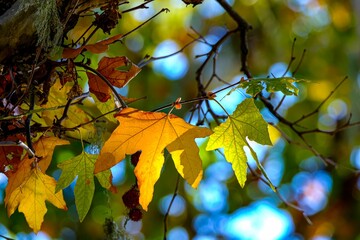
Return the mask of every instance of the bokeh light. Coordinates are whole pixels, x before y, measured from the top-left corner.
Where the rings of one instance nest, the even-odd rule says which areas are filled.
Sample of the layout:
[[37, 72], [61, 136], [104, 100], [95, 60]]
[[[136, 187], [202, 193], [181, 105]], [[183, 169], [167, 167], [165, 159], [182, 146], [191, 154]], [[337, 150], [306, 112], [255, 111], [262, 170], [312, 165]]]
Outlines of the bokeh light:
[[[179, 53], [165, 59], [156, 60], [153, 64], [153, 67], [155, 71], [162, 74], [170, 80], [178, 80], [185, 76], [189, 67], [188, 61], [186, 55], [183, 53]], [[176, 52], [180, 49], [179, 45], [175, 42], [171, 40], [166, 40], [159, 44], [156, 48], [154, 53], [154, 57], [162, 57]]]
[[[213, 1], [205, 1], [199, 6], [198, 10], [202, 17], [207, 18], [212, 18], [220, 15], [224, 13], [225, 12], [223, 8], [221, 8], [217, 2]], [[225, 0], [231, 5], [233, 5], [234, 1], [235, 0]]]
[[261, 202], [256, 202], [247, 207], [242, 208], [238, 210], [231, 214], [227, 221], [225, 229], [227, 237], [231, 239], [254, 240], [263, 240], [284, 239], [288, 236], [293, 232], [294, 228], [290, 214], [283, 210], [281, 210], [276, 206], [275, 206], [263, 201], [259, 201]]
[[325, 208], [328, 201], [328, 195], [332, 188], [332, 179], [328, 173], [324, 171], [320, 170], [312, 173], [305, 172], [301, 172], [294, 176], [292, 182], [292, 186], [295, 193], [295, 198], [299, 205], [304, 211], [308, 215], [312, 215], [316, 213]]
[[334, 99], [329, 105], [327, 109], [328, 111], [329, 116], [335, 121], [343, 119], [347, 114], [347, 105], [343, 100], [339, 99]]
[[[186, 208], [186, 204], [184, 199], [180, 195], [176, 196], [171, 206], [169, 213], [170, 216], [180, 216], [184, 212]], [[161, 213], [165, 215], [167, 213], [171, 200], [173, 197], [173, 195], [171, 194], [162, 198], [159, 203], [159, 208], [161, 212]]]
[[184, 240], [188, 240], [189, 238], [189, 236], [185, 228], [181, 227], [177, 227], [172, 229], [168, 232], [167, 239], [172, 240], [180, 240], [178, 239]]

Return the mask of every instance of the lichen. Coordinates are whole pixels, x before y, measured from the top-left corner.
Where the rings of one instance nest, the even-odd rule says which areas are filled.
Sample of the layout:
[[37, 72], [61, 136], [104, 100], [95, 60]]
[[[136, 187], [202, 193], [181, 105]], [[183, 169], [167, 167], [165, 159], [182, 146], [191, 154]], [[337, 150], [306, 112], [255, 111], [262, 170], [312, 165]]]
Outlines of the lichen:
[[37, 45], [45, 49], [51, 48], [56, 46], [60, 42], [63, 31], [63, 27], [60, 21], [57, 9], [56, 0], [21, 0], [20, 10], [26, 10], [32, 6], [36, 6], [36, 15], [34, 23], [34, 26], [36, 30], [37, 36]]

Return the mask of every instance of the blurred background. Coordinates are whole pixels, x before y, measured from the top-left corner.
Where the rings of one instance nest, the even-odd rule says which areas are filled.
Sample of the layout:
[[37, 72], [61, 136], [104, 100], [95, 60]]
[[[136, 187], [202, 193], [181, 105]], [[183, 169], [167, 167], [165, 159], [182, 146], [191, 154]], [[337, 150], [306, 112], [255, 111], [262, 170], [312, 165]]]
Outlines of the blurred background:
[[[204, 166], [204, 178], [196, 191], [180, 179], [176, 198], [169, 213], [167, 239], [191, 239], [202, 240], [225, 239], [309, 239], [317, 240], [336, 239], [360, 239], [360, 179], [357, 171], [360, 167], [360, 142], [359, 127], [355, 126], [332, 136], [325, 134], [311, 134], [304, 136], [320, 153], [331, 158], [337, 163], [337, 167], [327, 165], [309, 151], [294, 144], [288, 144], [284, 139], [274, 136], [275, 145], [271, 148], [252, 144], [273, 183], [279, 187], [279, 192], [286, 201], [300, 207], [304, 213], [286, 205], [271, 189], [256, 177], [249, 173], [246, 186], [242, 189], [237, 182], [230, 165], [220, 152], [205, 152], [206, 140], [198, 141]], [[227, 2], [254, 28], [248, 34], [249, 52], [248, 66], [254, 77], [282, 76], [286, 70], [291, 56], [292, 43], [296, 37], [296, 43], [294, 49], [295, 63], [286, 76], [291, 76], [305, 48], [306, 54], [295, 77], [309, 81], [298, 85], [300, 90], [299, 97], [286, 97], [279, 111], [289, 120], [295, 120], [305, 114], [312, 112], [335, 88], [344, 77], [349, 77], [321, 107], [318, 113], [302, 123], [306, 129], [318, 128], [325, 131], [332, 131], [352, 117], [351, 122], [360, 121], [360, 0], [228, 0]], [[104, 226], [105, 218], [111, 218], [124, 239], [163, 239], [165, 215], [177, 184], [176, 173], [171, 157], [167, 156], [163, 172], [155, 187], [154, 198], [142, 220], [135, 222], [125, 220], [128, 212], [122, 201], [122, 196], [135, 182], [133, 169], [128, 158], [112, 168], [118, 194], [108, 193], [98, 185], [90, 211], [83, 222], [79, 224], [73, 193], [74, 183], [63, 192], [69, 209], [66, 213], [50, 206], [39, 235], [31, 234], [22, 214], [17, 212], [8, 219], [4, 205], [0, 209], [0, 234], [18, 239], [105, 239]], [[168, 8], [170, 12], [161, 14], [145, 26], [127, 36], [123, 42], [111, 45], [108, 53], [97, 55], [86, 53], [94, 68], [102, 56], [118, 56], [125, 55], [135, 63], [140, 63], [147, 54], [156, 58], [176, 52], [200, 35], [212, 44], [222, 37], [228, 29], [234, 29], [236, 25], [215, 0], [206, 0], [194, 8], [187, 6], [180, 0], [155, 0], [146, 8], [123, 14], [118, 26], [110, 34], [127, 33], [164, 8]], [[180, 96], [184, 100], [196, 97], [197, 91], [195, 73], [205, 58], [196, 56], [206, 54], [211, 48], [207, 45], [197, 41], [172, 57], [151, 62], [124, 88], [120, 90], [120, 94], [133, 98], [148, 98], [132, 103], [132, 107], [149, 111], [173, 102]], [[226, 41], [220, 49], [216, 69], [217, 75], [227, 83], [235, 83], [243, 77], [240, 71], [239, 37], [234, 35]], [[55, 152], [52, 164], [47, 173], [57, 178], [61, 175], [56, 164], [82, 152], [80, 144], [74, 141], [70, 147]], [[227, 97], [227, 91], [218, 94], [219, 100], [230, 114], [247, 95], [239, 89]], [[7, 179], [0, 174], [0, 202], [2, 206]], [[213, 81], [208, 90], [216, 91], [225, 85], [222, 81]], [[267, 121], [277, 124], [277, 120], [265, 108], [262, 113]], [[187, 119], [190, 106], [185, 105], [176, 114]], [[92, 17], [84, 17], [78, 22], [85, 28], [93, 21]], [[144, 2], [133, 0], [130, 4], [122, 5], [120, 9], [125, 10]], [[205, 80], [212, 74], [213, 67], [210, 63], [206, 68], [203, 76]], [[285, 126], [279, 125], [290, 138], [296, 139], [295, 135]], [[92, 37], [93, 42], [106, 38], [104, 34], [100, 32]], [[272, 98], [273, 103], [279, 102], [283, 95], [277, 94]], [[256, 169], [256, 165], [249, 155], [249, 165]], [[222, 115], [221, 109], [214, 104], [214, 110]], [[77, 36], [83, 32], [74, 30], [71, 34]], [[308, 223], [304, 215], [309, 217], [313, 224]]]

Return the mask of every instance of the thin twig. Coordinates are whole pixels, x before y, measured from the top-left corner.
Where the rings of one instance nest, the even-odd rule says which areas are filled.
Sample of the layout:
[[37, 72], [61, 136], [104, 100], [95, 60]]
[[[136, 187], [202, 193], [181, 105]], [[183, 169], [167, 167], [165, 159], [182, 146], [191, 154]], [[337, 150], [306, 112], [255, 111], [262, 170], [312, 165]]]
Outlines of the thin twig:
[[71, 105], [72, 105], [73, 101], [79, 100], [80, 101], [85, 98], [89, 96], [89, 95], [88, 91], [87, 93], [84, 93], [79, 96], [77, 96], [68, 100], [66, 104], [62, 115], [55, 123], [55, 125], [56, 125], [60, 126], [63, 120], [65, 120], [67, 118], [67, 114]]
[[180, 49], [177, 51], [170, 54], [158, 57], [153, 57], [147, 56], [136, 65], [141, 68], [142, 68], [152, 62], [155, 61], [162, 59], [168, 58], [180, 53], [184, 51], [185, 49], [186, 48], [192, 44], [196, 41], [198, 40], [196, 39], [193, 40], [186, 44]]
[[[280, 193], [277, 186], [274, 186], [276, 191], [275, 191], [280, 200], [287, 206], [292, 208], [298, 211], [302, 214], [309, 225], [312, 225], [312, 221], [310, 219], [304, 211], [304, 210], [297, 206], [293, 204], [288, 202]], [[248, 168], [251, 174], [257, 178], [265, 184], [270, 187], [270, 183], [265, 179], [257, 173], [255, 172], [257, 171], [253, 170], [249, 164], [248, 162], [247, 164]]]
[[295, 59], [294, 52], [296, 40], [296, 38], [294, 38], [292, 46], [291, 51], [290, 59], [286, 70], [285, 71], [282, 76], [283, 77], [288, 73], [292, 64], [296, 58]]
[[311, 112], [305, 115], [304, 115], [297, 120], [290, 124], [294, 125], [313, 115], [319, 112], [320, 109], [325, 103], [335, 92], [348, 78], [347, 76], [342, 80], [337, 84], [337, 85], [330, 93], [318, 106], [318, 107]]
[[252, 26], [247, 23], [227, 2], [226, 0], [216, 0], [224, 9], [230, 16], [238, 25], [238, 28], [240, 36], [240, 42], [241, 56], [240, 54], [241, 61], [241, 65], [242, 65], [240, 70], [244, 72], [245, 75], [249, 78], [253, 77], [252, 76], [247, 66], [247, 57], [248, 53], [247, 38], [247, 31], [253, 28], [252, 27]]
[[33, 150], [23, 142], [20, 140], [16, 141], [0, 141], [0, 146], [15, 146], [23, 148], [28, 154], [29, 158], [31, 158], [35, 156], [35, 154]]
[[175, 187], [173, 195], [168, 207], [168, 208], [164, 216], [164, 221], [163, 219], [164, 225], [164, 238], [162, 239], [166, 240], [167, 228], [167, 220], [170, 213], [171, 208], [173, 203], [175, 199], [178, 194], [178, 189], [180, 181], [180, 174], [178, 174]]
[[[130, 31], [126, 33], [122, 36], [122, 39], [134, 32], [143, 26], [147, 23], [151, 21], [151, 20], [155, 18], [163, 12], [170, 12], [170, 10], [166, 8], [161, 9], [158, 13], [157, 13], [145, 21], [146, 22], [141, 23], [141, 24]], [[117, 40], [113, 42], [119, 41], [121, 40]]]
[[[31, 125], [32, 114], [29, 114], [26, 119], [25, 121], [25, 125], [26, 133], [25, 131], [26, 137], [26, 139], [28, 147], [33, 151], [34, 151], [33, 144], [32, 146], [31, 132], [30, 123]], [[30, 100], [29, 107], [29, 111], [30, 111], [34, 110], [35, 100], [35, 88], [36, 87], [32, 86], [30, 88], [30, 97], [29, 102]]]
[[100, 72], [85, 64], [81, 62], [75, 62], [73, 63], [77, 66], [83, 67], [83, 68], [92, 72], [98, 76], [111, 90], [117, 99], [120, 103], [122, 108], [126, 108], [127, 106], [124, 100], [122, 99], [113, 86], [105, 76], [100, 73]]
[[295, 76], [298, 70], [299, 70], [305, 56], [306, 50], [307, 49], [304, 49], [298, 64], [294, 71], [293, 70], [292, 76]]
[[[208, 98], [207, 96], [202, 96], [204, 97], [199, 97], [187, 100], [180, 101], [177, 103], [181, 104], [185, 104], [197, 102], [201, 101], [205, 99], [209, 99]], [[170, 103], [155, 109], [150, 112], [157, 112], [174, 106], [174, 103]]]
[[146, 6], [148, 4], [154, 1], [155, 0], [145, 0], [147, 1], [139, 5], [129, 9], [122, 11], [121, 12], [122, 14], [130, 12], [135, 10], [142, 9], [146, 9], [150, 7]]

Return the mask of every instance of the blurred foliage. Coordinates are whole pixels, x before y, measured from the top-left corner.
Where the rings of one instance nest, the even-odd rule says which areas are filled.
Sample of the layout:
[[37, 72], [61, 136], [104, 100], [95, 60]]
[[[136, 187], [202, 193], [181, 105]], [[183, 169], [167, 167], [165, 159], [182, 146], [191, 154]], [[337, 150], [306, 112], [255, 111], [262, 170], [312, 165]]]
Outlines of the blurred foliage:
[[[281, 76], [290, 60], [292, 43], [296, 37], [294, 52], [296, 59], [290, 71], [295, 69], [305, 48], [306, 53], [294, 77], [309, 80], [296, 86], [300, 89], [298, 97], [294, 98], [281, 110], [285, 118], [293, 121], [312, 111], [324, 101], [346, 75], [348, 78], [319, 109], [319, 113], [300, 123], [307, 129], [317, 128], [331, 130], [348, 120], [350, 112], [354, 121], [360, 121], [360, 107], [358, 100], [360, 93], [360, 3], [356, 0], [282, 0], [232, 0], [233, 7], [253, 28], [248, 34], [249, 53], [248, 66], [254, 77]], [[295, 229], [283, 238], [302, 239], [314, 239], [319, 236], [328, 239], [354, 239], [359, 236], [358, 229], [360, 222], [360, 181], [354, 169], [360, 167], [351, 163], [351, 153], [360, 146], [359, 128], [355, 126], [332, 136], [320, 133], [304, 135], [305, 139], [321, 153], [330, 157], [338, 164], [336, 168], [325, 164], [311, 153], [295, 144], [289, 144], [280, 139], [275, 147], [267, 149], [261, 160], [267, 171], [275, 161], [279, 161], [282, 167], [274, 172], [282, 172], [276, 183], [286, 201], [301, 205], [301, 199], [307, 196], [305, 191], [300, 198], [296, 193], [302, 187], [299, 182], [298, 189], [293, 176], [305, 172], [313, 174], [323, 170], [332, 178], [332, 187], [326, 196], [324, 208], [309, 216], [313, 224], [308, 224], [302, 214], [294, 208], [286, 207], [277, 196], [257, 178], [249, 174], [244, 190], [240, 188], [234, 175], [222, 181], [227, 189], [226, 207], [220, 211], [222, 216], [230, 218], [231, 213], [263, 198], [290, 212]], [[147, 5], [149, 9], [141, 9], [123, 14], [116, 29], [112, 30], [111, 35], [127, 33], [166, 6], [170, 13], [163, 13], [119, 42], [110, 46], [107, 56], [126, 56], [135, 63], [141, 62], [146, 54], [153, 56], [158, 46], [167, 39], [176, 44], [177, 49], [163, 50], [156, 57], [172, 53], [180, 49], [192, 40], [191, 36], [199, 34], [209, 41], [217, 40], [225, 33], [225, 29], [234, 29], [236, 25], [214, 0], [207, 0], [193, 8], [178, 0], [157, 0]], [[89, 213], [83, 222], [79, 223], [74, 203], [73, 184], [63, 192], [70, 211], [65, 212], [50, 207], [42, 228], [50, 238], [73, 239], [104, 239], [103, 225], [106, 218], [113, 218], [121, 235], [136, 239], [163, 239], [164, 214], [160, 209], [162, 197], [173, 194], [176, 184], [175, 169], [168, 156], [161, 176], [155, 187], [154, 198], [140, 223], [128, 222], [124, 230], [127, 209], [123, 205], [121, 197], [134, 183], [135, 179], [129, 159], [122, 165], [125, 169], [122, 178], [117, 184], [118, 194], [106, 193], [97, 181], [93, 203]], [[177, 98], [190, 99], [196, 97], [195, 72], [202, 62], [200, 57], [195, 59], [195, 55], [203, 54], [210, 50], [203, 43], [193, 43], [182, 51], [189, 67], [181, 79], [171, 80], [154, 67], [156, 61], [144, 67], [137, 77], [128, 84], [127, 96], [133, 98], [148, 97], [131, 104], [132, 107], [151, 111], [168, 103], [174, 102]], [[188, 188], [181, 178], [178, 193], [185, 201], [185, 211], [178, 216], [169, 216], [167, 225], [169, 229], [181, 226], [187, 231], [189, 239], [206, 235], [211, 239], [225, 237], [209, 219], [206, 234], [196, 229], [195, 218], [201, 214], [212, 216], [220, 213], [205, 210], [198, 195]], [[217, 59], [217, 75], [227, 83], [239, 81], [243, 75], [240, 71], [239, 36], [234, 36], [224, 43]], [[13, 233], [30, 232], [22, 214], [16, 213], [9, 220], [1, 207], [0, 222]], [[81, 153], [79, 143], [75, 142], [67, 149], [56, 152], [51, 168], [55, 177], [59, 177], [60, 173], [55, 166], [66, 158]], [[224, 158], [221, 154], [203, 151], [206, 145], [202, 144], [201, 155], [206, 170]], [[92, 21], [91, 17], [84, 17], [70, 34], [74, 39], [82, 33]], [[92, 67], [96, 68], [101, 55], [85, 53], [91, 60]], [[105, 35], [98, 31], [88, 44], [104, 39]], [[125, 9], [142, 4], [140, 0], [120, 7]], [[223, 86], [223, 82], [213, 80], [210, 89]], [[284, 131], [290, 138], [300, 140], [285, 126]], [[183, 116], [189, 109], [185, 104], [178, 114]], [[275, 63], [281, 63], [286, 67], [276, 72]], [[213, 176], [205, 173], [205, 181], [211, 181]], [[211, 76], [212, 68], [208, 67], [204, 75]], [[264, 116], [274, 120], [271, 114], [264, 112]], [[328, 117], [332, 110], [337, 117]], [[219, 10], [219, 15], [208, 17], [211, 13], [215, 14]], [[213, 220], [217, 224], [221, 224], [221, 220]], [[243, 91], [232, 94], [244, 95]], [[269, 178], [274, 178], [269, 171]], [[232, 102], [235, 106], [240, 102]], [[178, 62], [179, 67], [184, 62]], [[170, 61], [170, 58], [161, 61]]]

